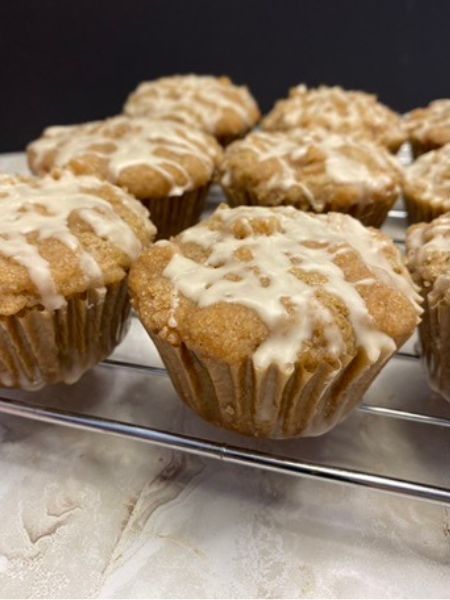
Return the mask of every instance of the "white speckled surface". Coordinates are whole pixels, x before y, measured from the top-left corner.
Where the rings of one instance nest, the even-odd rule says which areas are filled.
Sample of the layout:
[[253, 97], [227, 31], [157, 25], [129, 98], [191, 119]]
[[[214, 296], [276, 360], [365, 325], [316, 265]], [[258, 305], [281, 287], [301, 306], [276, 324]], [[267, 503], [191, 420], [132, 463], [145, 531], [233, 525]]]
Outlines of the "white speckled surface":
[[[305, 597], [389, 598], [450, 597], [450, 512], [447, 508], [337, 485], [298, 479], [191, 457], [116, 438], [78, 432], [0, 415], [0, 597], [73, 598], [220, 597]], [[257, 446], [286, 454], [450, 486], [450, 431], [355, 414], [339, 428], [319, 439], [263, 444]], [[73, 387], [56, 386], [32, 395], [35, 401], [78, 409], [241, 444], [243, 438], [223, 433], [201, 422], [178, 402], [167, 378], [99, 366]], [[450, 416], [450, 407], [429, 392], [417, 362], [394, 359], [369, 394], [371, 401]], [[146, 355], [151, 363], [156, 361], [151, 344], [135, 320], [128, 337], [117, 353], [117, 357]], [[23, 169], [22, 155], [0, 158], [0, 171]]]

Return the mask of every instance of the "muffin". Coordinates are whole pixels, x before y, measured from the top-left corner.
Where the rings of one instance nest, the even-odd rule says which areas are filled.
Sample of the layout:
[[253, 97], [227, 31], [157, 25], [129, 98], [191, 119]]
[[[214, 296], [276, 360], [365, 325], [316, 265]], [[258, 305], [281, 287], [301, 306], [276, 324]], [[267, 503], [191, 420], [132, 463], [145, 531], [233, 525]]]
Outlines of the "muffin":
[[157, 228], [159, 238], [169, 237], [197, 222], [204, 206], [205, 200], [221, 150], [214, 138], [200, 131], [179, 123], [158, 121], [147, 119], [134, 119], [124, 116], [118, 116], [101, 121], [72, 126], [52, 127], [45, 130], [41, 138], [31, 143], [27, 149], [30, 168], [35, 174], [42, 174], [50, 171], [55, 167], [67, 168], [77, 175], [88, 174], [97, 176], [125, 189], [144, 204], [150, 210], [152, 219]]
[[427, 364], [430, 384], [433, 390], [438, 392], [450, 401], [450, 212], [437, 218], [430, 223], [422, 223], [409, 228], [407, 238], [407, 250], [408, 266], [414, 280], [420, 287], [424, 302], [424, 313], [419, 328], [419, 332], [423, 355]]
[[431, 102], [426, 108], [418, 108], [406, 114], [404, 118], [405, 127], [415, 156], [441, 147], [450, 142], [450, 99], [441, 99]]
[[262, 128], [268, 131], [284, 131], [299, 127], [308, 129], [321, 128], [334, 133], [351, 135], [369, 139], [384, 146], [392, 152], [396, 152], [405, 140], [406, 136], [400, 116], [378, 101], [376, 96], [365, 92], [345, 90], [337, 86], [331, 87], [323, 86], [308, 89], [304, 84], [290, 89], [289, 97], [278, 101], [272, 110], [262, 121]]
[[351, 214], [365, 224], [380, 227], [390, 209], [401, 194], [402, 171], [397, 161], [382, 147], [365, 140], [359, 140], [346, 136], [306, 130], [293, 130], [289, 132], [257, 132], [249, 134], [244, 140], [235, 142], [227, 148], [220, 169], [220, 182], [231, 205], [235, 206], [244, 204], [268, 206], [291, 205], [299, 209], [319, 213], [333, 211]]
[[36, 389], [50, 383], [76, 381], [85, 371], [110, 354], [125, 333], [129, 307], [127, 292], [127, 276], [131, 263], [153, 239], [155, 231], [143, 206], [121, 189], [89, 176], [77, 177], [68, 172], [42, 178], [0, 176], [0, 201], [2, 216], [0, 223], [0, 386]]
[[124, 107], [124, 112], [131, 116], [141, 116], [173, 120], [198, 128], [214, 136], [223, 146], [244, 135], [260, 120], [260, 112], [257, 104], [246, 86], [236, 86], [228, 77], [221, 77], [190, 75], [178, 75], [141, 83], [129, 97]]
[[429, 222], [440, 215], [450, 211], [450, 144], [437, 150], [431, 151], [421, 156], [410, 166], [406, 168], [404, 182], [404, 198], [410, 223]]
[[158, 242], [141, 255], [130, 271], [130, 290], [132, 302], [161, 355], [179, 395], [196, 412], [211, 423], [246, 435], [273, 438], [319, 435], [336, 425], [359, 403], [364, 392], [392, 354], [414, 331], [419, 315], [418, 295], [394, 244], [378, 230], [366, 228], [350, 216], [337, 213], [320, 215], [299, 211], [291, 207], [228, 207], [222, 204], [211, 217], [169, 241]]

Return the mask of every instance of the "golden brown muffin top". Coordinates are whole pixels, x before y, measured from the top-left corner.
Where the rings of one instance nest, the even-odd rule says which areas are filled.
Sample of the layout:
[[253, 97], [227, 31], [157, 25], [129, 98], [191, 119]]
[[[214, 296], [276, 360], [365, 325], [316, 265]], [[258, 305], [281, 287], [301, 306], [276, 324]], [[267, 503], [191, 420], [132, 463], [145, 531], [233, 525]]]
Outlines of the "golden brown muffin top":
[[399, 115], [378, 101], [375, 95], [359, 91], [344, 90], [340, 87], [319, 86], [318, 88], [307, 88], [304, 84], [290, 89], [289, 97], [278, 101], [270, 113], [262, 120], [262, 128], [269, 131], [287, 130], [299, 127], [308, 129], [320, 127], [334, 133], [347, 134], [370, 139], [386, 147], [392, 151], [396, 151], [406, 138], [401, 119]]
[[411, 142], [418, 145], [433, 148], [438, 148], [450, 142], [450, 99], [440, 99], [431, 102], [427, 107], [422, 108], [418, 108], [406, 114], [404, 118], [404, 123]]
[[148, 119], [133, 119], [122, 115], [103, 120], [71, 126], [58, 126], [47, 128], [39, 139], [31, 143], [27, 148], [30, 167], [37, 174], [48, 172], [54, 167], [68, 168], [76, 174], [88, 174], [97, 176], [125, 188], [138, 199], [160, 198], [175, 196], [208, 184], [213, 176], [217, 160], [221, 154], [221, 149], [214, 138], [200, 131], [179, 123], [159, 121]]
[[156, 243], [133, 264], [129, 282], [133, 302], [146, 328], [174, 345], [183, 343], [203, 356], [232, 363], [251, 357], [256, 367], [264, 369], [275, 363], [290, 372], [299, 358], [308, 371], [308, 361], [326, 361], [339, 369], [343, 363], [357, 356], [371, 362], [385, 359], [412, 334], [418, 318], [417, 294], [397, 249], [387, 237], [375, 229], [367, 229], [350, 216], [337, 213], [318, 215], [299, 211], [291, 207], [240, 207], [232, 209], [222, 204], [211, 217], [168, 241]]
[[442, 204], [450, 210], [450, 144], [439, 149], [429, 152], [421, 156], [411, 165], [405, 169], [405, 182], [404, 187], [406, 195], [425, 201], [433, 205]]
[[440, 216], [429, 223], [422, 223], [414, 225], [409, 228], [406, 241], [408, 266], [414, 279], [423, 289], [427, 290], [428, 297], [432, 301], [436, 301], [445, 295], [450, 299], [450, 212]]
[[359, 140], [346, 136], [331, 134], [322, 130], [304, 130], [298, 129], [287, 132], [255, 132], [229, 146], [226, 151], [221, 166], [221, 182], [225, 189], [230, 188], [245, 189], [257, 198], [259, 204], [272, 206], [282, 204], [305, 205], [317, 212], [321, 212], [330, 204], [336, 207], [364, 203], [376, 198], [397, 197], [401, 192], [402, 171], [397, 161], [382, 147], [365, 140]]
[[160, 119], [169, 119], [181, 122], [202, 129], [220, 139], [241, 136], [253, 127], [259, 120], [260, 114], [257, 104], [246, 86], [237, 86], [227, 77], [221, 77], [190, 75], [177, 75], [141, 83], [129, 97], [124, 107], [124, 113], [133, 116], [148, 116]]
[[156, 231], [143, 205], [117, 187], [93, 177], [76, 177], [67, 171], [54, 177], [37, 178], [0, 175], [0, 205], [1, 209], [0, 230], [0, 316], [11, 315], [25, 308], [40, 305], [52, 311], [65, 306], [68, 297], [86, 290], [118, 282], [126, 275], [131, 263], [152, 240]]

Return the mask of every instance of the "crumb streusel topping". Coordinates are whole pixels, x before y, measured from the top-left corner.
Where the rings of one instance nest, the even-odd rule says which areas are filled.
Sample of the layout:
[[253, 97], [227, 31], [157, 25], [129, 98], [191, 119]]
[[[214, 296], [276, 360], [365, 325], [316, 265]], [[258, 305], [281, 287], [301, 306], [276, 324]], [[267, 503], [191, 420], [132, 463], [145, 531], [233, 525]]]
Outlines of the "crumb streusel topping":
[[40, 304], [51, 311], [65, 306], [67, 297], [93, 287], [103, 286], [120, 280], [145, 246], [153, 239], [156, 230], [148, 218], [148, 213], [141, 203], [122, 190], [92, 177], [77, 177], [66, 171], [57, 178], [49, 176], [42, 178], [0, 176], [0, 203], [2, 214], [0, 226], [0, 315], [8, 315], [27, 307]]
[[173, 122], [139, 118], [134, 119], [121, 115], [101, 121], [69, 126], [56, 126], [47, 128], [41, 137], [28, 146], [29, 162], [33, 172], [40, 174], [50, 171], [53, 167], [68, 168], [77, 174], [93, 174], [125, 188], [139, 199], [181, 195], [185, 192], [207, 184], [212, 178], [221, 150], [214, 138], [201, 131]]
[[290, 89], [289, 97], [278, 101], [273, 109], [262, 121], [262, 127], [269, 131], [287, 130], [299, 127], [306, 128], [322, 128], [334, 133], [347, 134], [370, 139], [385, 146], [390, 150], [396, 151], [405, 140], [406, 136], [401, 119], [396, 113], [378, 101], [376, 96], [363, 92], [344, 89], [338, 86], [331, 87], [323, 86], [316, 88], [307, 88], [304, 84]]

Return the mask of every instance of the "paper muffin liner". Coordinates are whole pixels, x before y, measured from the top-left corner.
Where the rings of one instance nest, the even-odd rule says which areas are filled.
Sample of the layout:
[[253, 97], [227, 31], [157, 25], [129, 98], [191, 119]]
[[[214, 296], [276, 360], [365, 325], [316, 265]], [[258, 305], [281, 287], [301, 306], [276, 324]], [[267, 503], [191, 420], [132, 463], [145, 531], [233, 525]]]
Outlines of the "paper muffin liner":
[[362, 351], [348, 365], [337, 370], [325, 363], [318, 364], [315, 372], [308, 371], [300, 364], [289, 374], [274, 365], [263, 371], [256, 369], [251, 358], [235, 365], [204, 357], [184, 345], [175, 347], [154, 333], [149, 332], [161, 356], [177, 392], [187, 405], [199, 415], [212, 424], [250, 436], [273, 439], [320, 435], [334, 427], [360, 402], [364, 393], [390, 356], [385, 355], [377, 362], [371, 363]]
[[250, 129], [246, 129], [239, 132], [240, 133], [231, 134], [217, 135], [215, 136], [218, 143], [224, 148], [234, 142], [242, 139], [249, 133]]
[[422, 155], [433, 150], [440, 149], [441, 145], [428, 141], [421, 142], [415, 139], [410, 140], [413, 158], [416, 159]]
[[156, 199], [142, 199], [141, 202], [149, 209], [151, 219], [157, 229], [156, 240], [163, 239], [167, 239], [179, 233], [185, 229], [197, 223], [204, 208], [205, 202], [209, 187], [209, 184], [185, 193], [179, 196], [170, 196], [166, 198]]
[[422, 348], [422, 355], [425, 361], [427, 368], [430, 387], [435, 391], [441, 394], [446, 400], [450, 401], [450, 302], [448, 297], [445, 296], [434, 302], [425, 297], [423, 317], [419, 327], [419, 335]]
[[[395, 199], [386, 198], [386, 201], [378, 199], [378, 201], [355, 204], [349, 207], [345, 207], [338, 209], [332, 209], [336, 212], [347, 214], [357, 219], [366, 226], [370, 226], [378, 228], [384, 223], [389, 211], [395, 202]], [[243, 189], [230, 191], [228, 188], [223, 188], [227, 197], [230, 206], [235, 207], [242, 205], [257, 206], [261, 206], [260, 201], [249, 192]], [[323, 213], [330, 212], [330, 207], [324, 207], [323, 211], [315, 211], [311, 208], [306, 212]]]
[[405, 194], [404, 199], [407, 212], [408, 223], [411, 224], [422, 222], [429, 222], [443, 214], [449, 212], [447, 207], [442, 202], [431, 203], [430, 201], [426, 201], [419, 198], [410, 196]]
[[355, 205], [347, 211], [338, 211], [341, 212], [345, 212], [357, 219], [364, 225], [378, 228], [382, 226], [386, 219], [390, 209], [391, 209], [395, 202], [390, 199], [387, 201], [381, 200], [371, 203]]
[[66, 307], [53, 311], [37, 307], [25, 310], [19, 314], [0, 318], [0, 386], [34, 390], [55, 382], [75, 383], [84, 372], [109, 355], [122, 338], [126, 331], [130, 307], [127, 291], [127, 277], [118, 283], [89, 290], [82, 294], [69, 298]]

